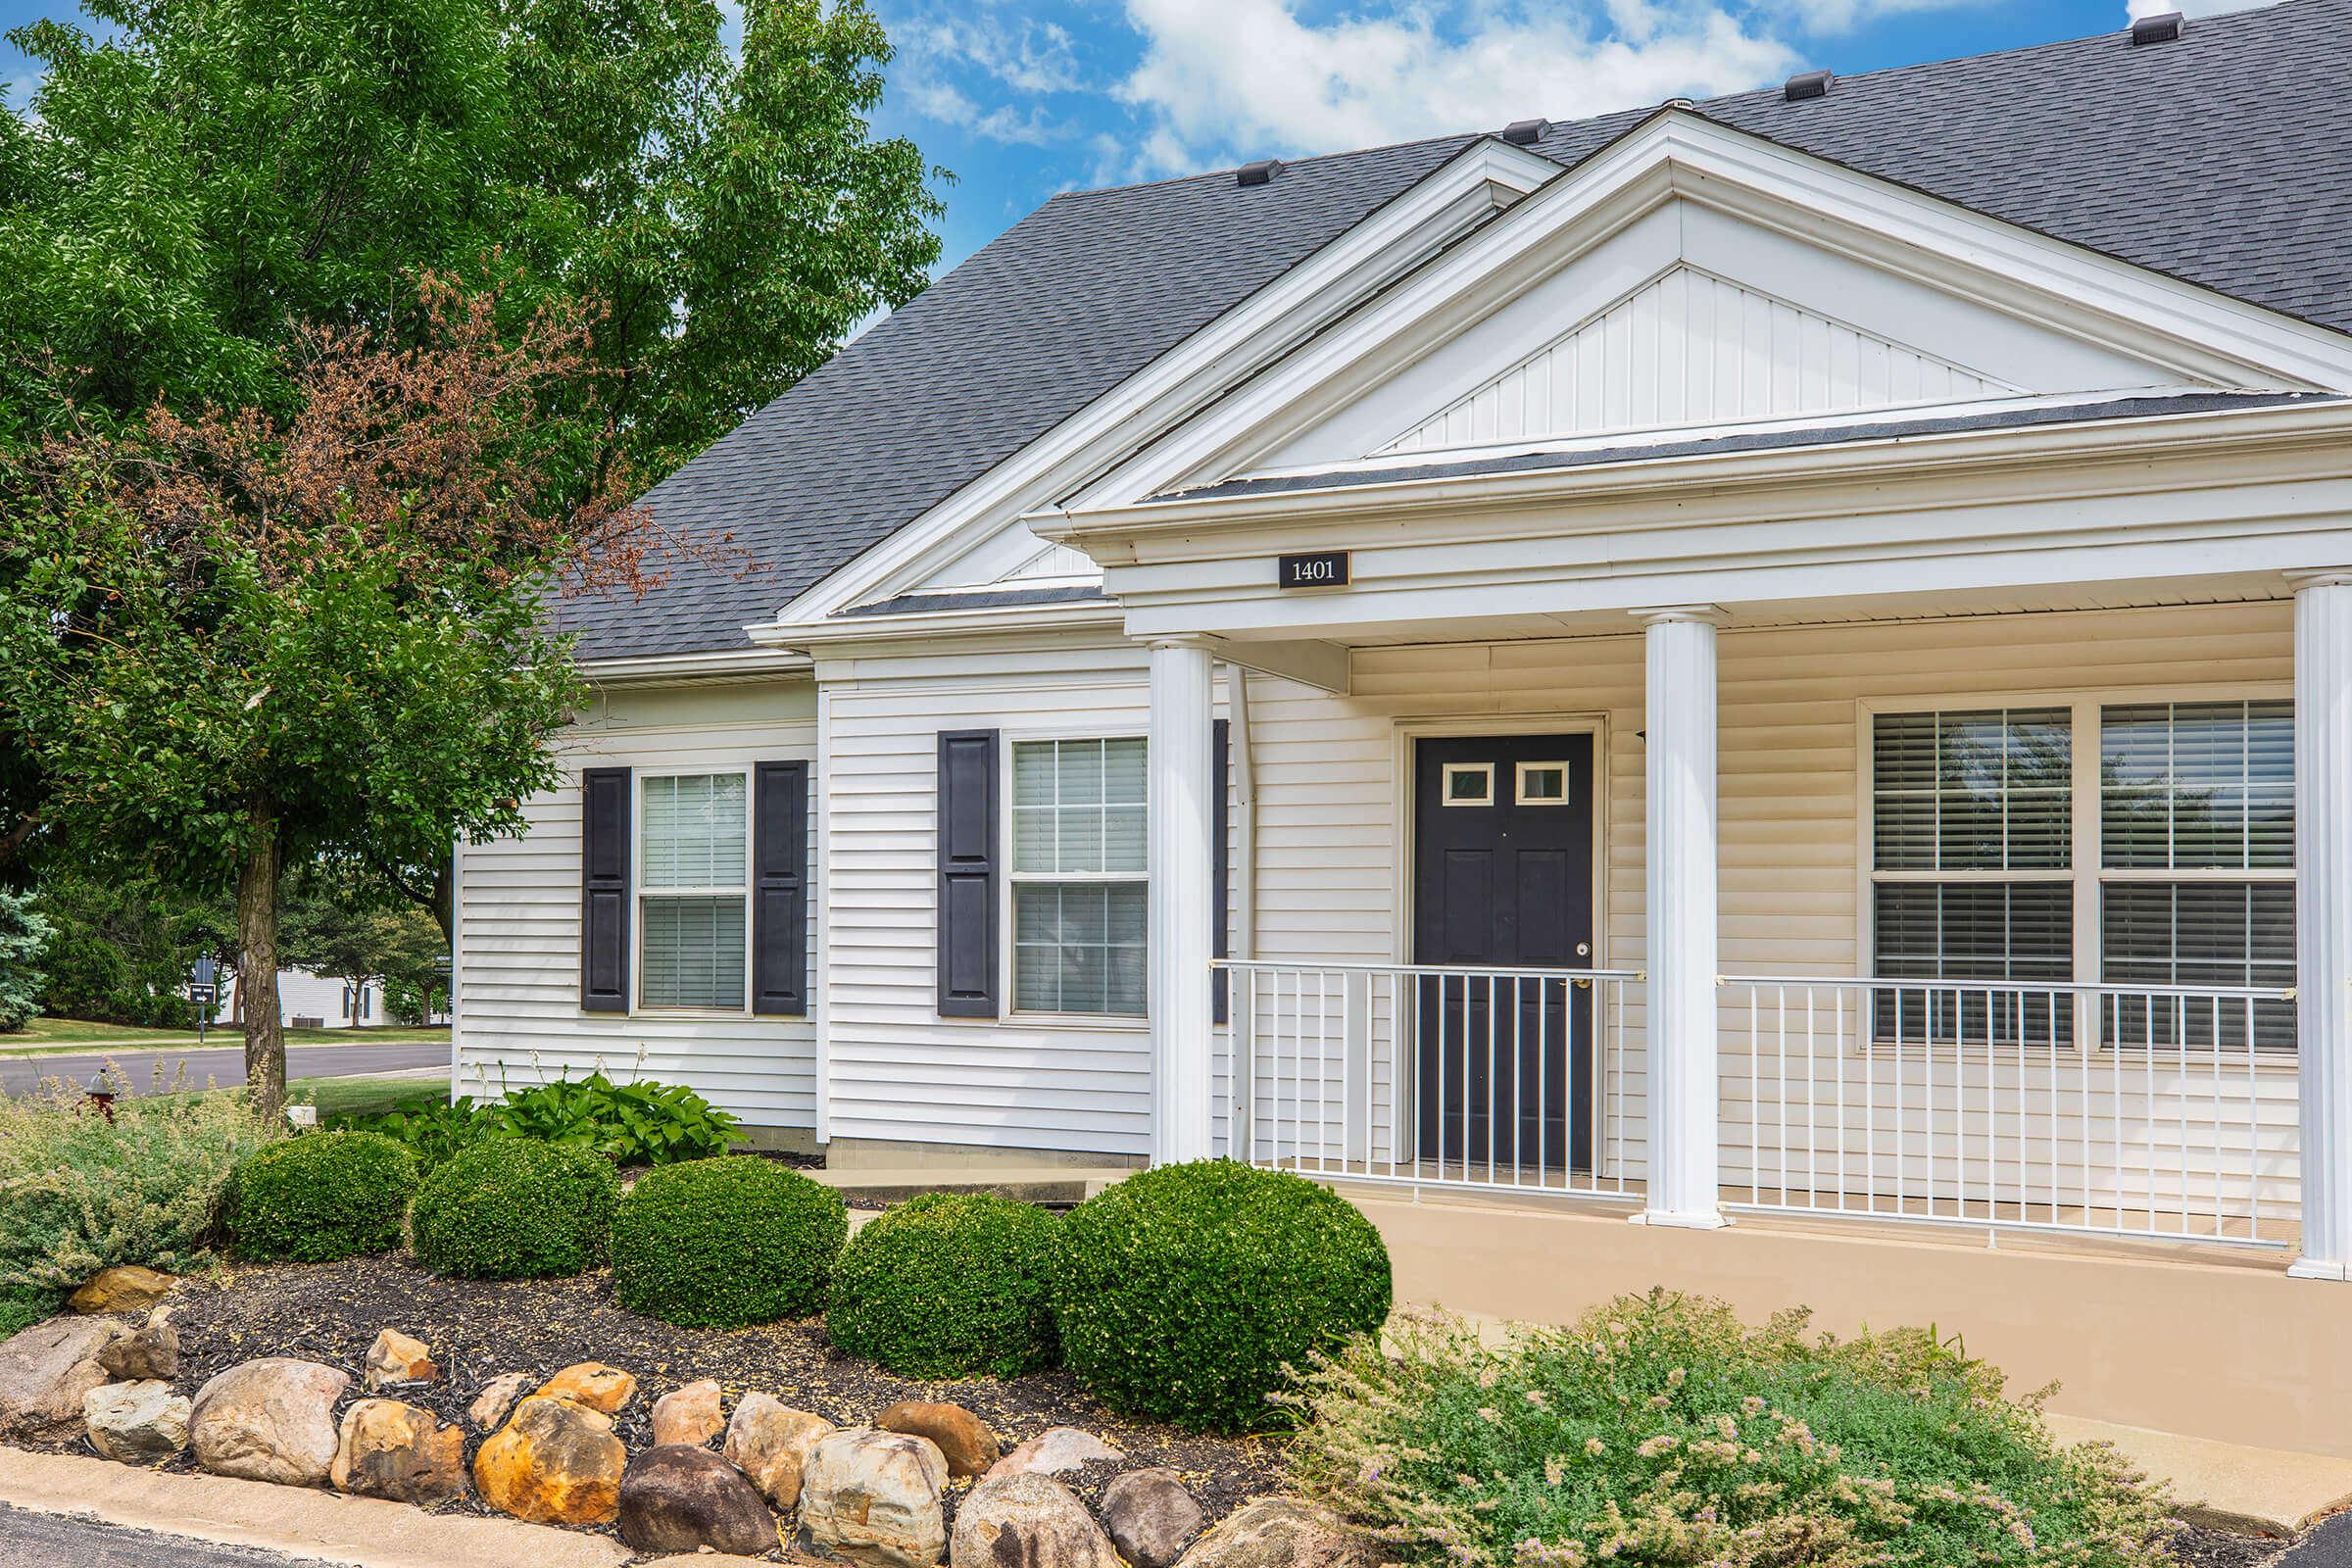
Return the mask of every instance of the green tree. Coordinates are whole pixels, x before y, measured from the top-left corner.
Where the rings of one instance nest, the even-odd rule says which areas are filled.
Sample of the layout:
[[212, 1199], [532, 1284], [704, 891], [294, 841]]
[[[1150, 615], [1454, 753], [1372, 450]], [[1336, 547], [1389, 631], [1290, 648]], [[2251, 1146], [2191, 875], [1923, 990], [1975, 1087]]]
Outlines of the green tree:
[[438, 923], [425, 910], [402, 899], [371, 873], [356, 868], [314, 863], [289, 877], [280, 907], [280, 962], [287, 967], [382, 987], [385, 996], [428, 994], [439, 984], [437, 962], [447, 959], [449, 948]]
[[0, 122], [0, 438], [57, 424], [69, 396], [81, 415], [133, 416], [159, 399], [187, 414], [209, 403], [290, 414], [287, 350], [310, 325], [420, 330], [415, 288], [428, 270], [480, 276], [490, 256], [507, 277], [504, 325], [511, 334], [551, 299], [597, 300], [607, 312], [587, 352], [606, 378], [594, 398], [553, 399], [542, 415], [574, 420], [600, 460], [663, 472], [824, 361], [855, 322], [916, 294], [938, 253], [931, 171], [911, 143], [869, 133], [890, 44], [863, 0], [751, 0], [737, 56], [710, 0], [82, 0], [97, 32], [50, 20], [9, 33], [44, 73], [32, 102]]
[[20, 1032], [39, 1009], [39, 1001], [45, 978], [41, 966], [52, 929], [33, 906], [31, 895], [0, 889], [0, 1033]]
[[88, 868], [89, 855], [59, 848], [44, 856], [34, 896], [36, 907], [55, 929], [47, 956], [41, 1011], [53, 1016], [140, 1026], [193, 1027], [196, 1018], [184, 991], [192, 964], [201, 956], [226, 959], [233, 952], [233, 908], [224, 886], [209, 895], [189, 893], [136, 866], [116, 866], [99, 873]]
[[266, 1109], [283, 1102], [284, 1052], [276, 987], [282, 868], [318, 860], [358, 866], [429, 860], [458, 833], [478, 841], [522, 830], [520, 800], [557, 779], [549, 743], [580, 692], [566, 643], [549, 632], [542, 605], [547, 592], [644, 589], [651, 523], [619, 501], [617, 476], [566, 506], [553, 495], [574, 487], [564, 429], [537, 416], [549, 399], [583, 395], [585, 313], [543, 314], [514, 347], [500, 342], [497, 300], [428, 280], [421, 306], [432, 325], [419, 348], [388, 349], [359, 332], [310, 332], [288, 419], [251, 410], [185, 419], [159, 408], [125, 437], [92, 430], [51, 440], [3, 478], [13, 493], [0, 511], [0, 565], [14, 565], [20, 586], [0, 603], [0, 700], [22, 717], [48, 781], [51, 810], [79, 843], [135, 847], [179, 887], [236, 887], [237, 976], [249, 1076]]

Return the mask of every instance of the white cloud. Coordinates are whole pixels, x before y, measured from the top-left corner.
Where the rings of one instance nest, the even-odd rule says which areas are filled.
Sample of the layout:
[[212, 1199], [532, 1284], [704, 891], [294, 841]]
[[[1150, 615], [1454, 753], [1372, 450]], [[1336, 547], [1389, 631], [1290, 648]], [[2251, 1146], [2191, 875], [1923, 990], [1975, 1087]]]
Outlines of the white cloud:
[[[1076, 132], [1035, 100], [1080, 88], [1073, 39], [1057, 23], [980, 10], [923, 15], [891, 28], [900, 56], [893, 82], [916, 113], [992, 141], [1041, 146], [1069, 141]], [[1007, 95], [1013, 100], [983, 108], [964, 83]]]
[[1228, 160], [1336, 150], [1501, 124], [1525, 117], [1564, 119], [1747, 88], [1782, 77], [1802, 64], [1794, 51], [1707, 0], [1587, 0], [1581, 4], [1530, 5], [1524, 0], [1474, 0], [1467, 13], [1446, 17], [1426, 4], [1409, 4], [1386, 16], [1349, 15], [1325, 22], [1304, 21], [1287, 0], [1126, 0], [1126, 17], [1145, 41], [1144, 58], [1115, 90], [1146, 122], [1119, 173], [1177, 173]]
[[2186, 18], [2192, 19], [2261, 8], [2278, 3], [2278, 0], [2129, 0], [2127, 15], [2132, 19], [2178, 11]]

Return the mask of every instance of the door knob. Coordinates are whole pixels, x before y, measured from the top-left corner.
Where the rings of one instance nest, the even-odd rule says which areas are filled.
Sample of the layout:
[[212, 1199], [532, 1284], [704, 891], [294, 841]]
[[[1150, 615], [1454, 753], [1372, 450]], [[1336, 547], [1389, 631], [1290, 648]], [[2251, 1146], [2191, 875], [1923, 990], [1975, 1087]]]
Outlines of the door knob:
[[1590, 943], [1581, 942], [1576, 945], [1576, 952], [1579, 956], [1589, 956], [1591, 953]]

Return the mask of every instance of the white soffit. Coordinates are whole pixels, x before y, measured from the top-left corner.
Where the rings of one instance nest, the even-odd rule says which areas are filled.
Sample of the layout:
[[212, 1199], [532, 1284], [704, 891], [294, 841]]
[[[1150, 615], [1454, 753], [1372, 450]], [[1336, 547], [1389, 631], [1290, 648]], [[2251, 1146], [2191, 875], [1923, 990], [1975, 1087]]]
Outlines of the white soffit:
[[1642, 429], [1671, 429], [1947, 404], [2013, 395], [2021, 388], [1687, 264], [1676, 265], [1379, 448], [1379, 456]]

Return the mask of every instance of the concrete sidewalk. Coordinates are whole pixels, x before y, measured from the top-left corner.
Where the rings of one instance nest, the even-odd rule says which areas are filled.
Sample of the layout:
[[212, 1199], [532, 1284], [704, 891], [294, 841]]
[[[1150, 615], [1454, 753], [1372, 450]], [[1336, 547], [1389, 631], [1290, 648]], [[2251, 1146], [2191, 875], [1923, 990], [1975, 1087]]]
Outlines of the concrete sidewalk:
[[2185, 1518], [2216, 1529], [2288, 1537], [2299, 1535], [2322, 1516], [2352, 1502], [2352, 1459], [2224, 1443], [2048, 1412], [2044, 1417], [2053, 1434], [2070, 1444], [2098, 1440], [2111, 1444], [2138, 1469], [2169, 1485]]

